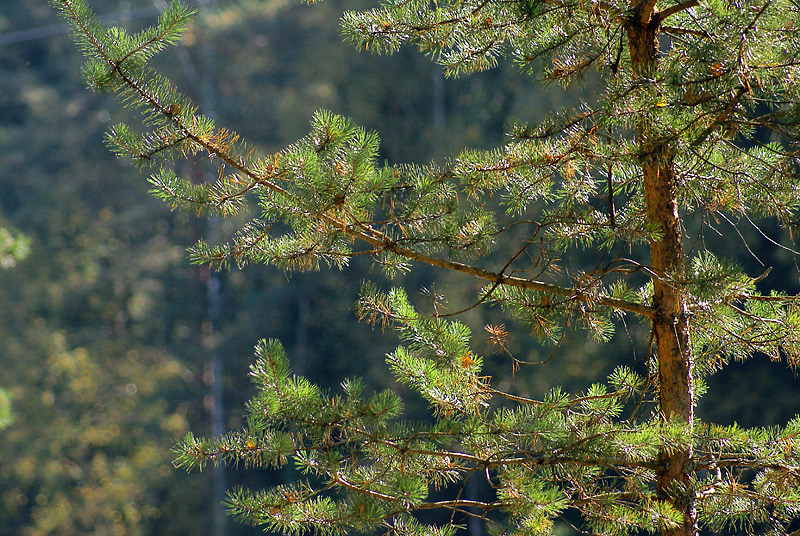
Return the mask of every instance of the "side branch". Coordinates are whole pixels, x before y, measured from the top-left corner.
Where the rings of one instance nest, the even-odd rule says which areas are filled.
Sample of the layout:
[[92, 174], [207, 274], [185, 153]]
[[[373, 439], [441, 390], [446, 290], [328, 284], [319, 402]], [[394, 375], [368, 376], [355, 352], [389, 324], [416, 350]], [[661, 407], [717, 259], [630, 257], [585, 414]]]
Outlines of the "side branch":
[[654, 308], [638, 303], [607, 297], [593, 296], [574, 288], [564, 287], [537, 281], [509, 276], [457, 262], [442, 259], [418, 253], [412, 250], [394, 245], [390, 240], [382, 242], [357, 231], [356, 229], [348, 228], [346, 232], [384, 250], [390, 251], [400, 256], [435, 266], [468, 274], [494, 283], [528, 289], [566, 297], [573, 300], [585, 302], [591, 302], [644, 316], [650, 318], [654, 318], [655, 312]]
[[[538, 281], [514, 277], [464, 264], [427, 255], [399, 246], [388, 236], [361, 222], [350, 223], [343, 219], [323, 213], [317, 213], [312, 216], [329, 225], [341, 230], [349, 236], [367, 243], [380, 251], [389, 251], [402, 257], [434, 266], [467, 274], [498, 284], [513, 286], [565, 297], [572, 300], [587, 303], [594, 303], [616, 309], [641, 315], [652, 319], [656, 315], [653, 307], [614, 298], [593, 295], [576, 288], [563, 287]], [[94, 39], [90, 31], [82, 22], [69, 1], [64, 3], [79, 30], [89, 39], [99, 55], [113, 70], [118, 77], [157, 112], [167, 117], [184, 136], [213, 156], [259, 185], [288, 199], [295, 198], [292, 194], [271, 180], [272, 176], [265, 176], [250, 169], [242, 159], [236, 158], [213, 141], [213, 137], [199, 136], [186, 124], [140, 84], [124, 69], [122, 63], [115, 61], [106, 54], [101, 44]]]
[[462, 500], [439, 501], [437, 502], [423, 503], [414, 506], [414, 509], [418, 510], [444, 508], [454, 509], [473, 508], [477, 508], [486, 512], [493, 509], [505, 508], [507, 504], [498, 501], [490, 503], [475, 500], [461, 499]]
[[675, 27], [671, 26], [662, 26], [661, 29], [663, 33], [675, 35], [690, 35], [698, 38], [709, 39], [710, 37], [708, 33], [703, 30], [696, 30], [692, 29]]
[[680, 12], [699, 5], [699, 0], [686, 0], [661, 11], [656, 14], [659, 22], [660, 22], [673, 15]]

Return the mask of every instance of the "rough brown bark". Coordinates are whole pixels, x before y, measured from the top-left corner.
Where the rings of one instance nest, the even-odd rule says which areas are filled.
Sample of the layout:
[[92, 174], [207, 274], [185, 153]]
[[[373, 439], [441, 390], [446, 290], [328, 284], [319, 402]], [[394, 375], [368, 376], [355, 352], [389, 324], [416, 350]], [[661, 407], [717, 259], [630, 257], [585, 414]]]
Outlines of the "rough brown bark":
[[[655, 273], [661, 276], [668, 276], [666, 280], [654, 279], [654, 293], [653, 306], [658, 310], [653, 322], [658, 360], [659, 403], [661, 416], [665, 421], [678, 417], [691, 426], [693, 422], [693, 385], [686, 296], [680, 285], [669, 279], [669, 274], [680, 273], [683, 263], [682, 236], [676, 201], [676, 188], [671, 162], [662, 165], [646, 164], [643, 169], [648, 220], [658, 226], [660, 238], [650, 242], [651, 262]], [[660, 454], [657, 484], [660, 496], [671, 501], [684, 515], [683, 527], [661, 531], [664, 536], [688, 536], [697, 534], [696, 517], [693, 495], [690, 485], [690, 476], [692, 469], [692, 448], [669, 455], [664, 452]]]
[[[651, 266], [655, 275], [653, 305], [655, 311], [653, 323], [658, 361], [659, 400], [661, 417], [664, 421], [679, 418], [691, 427], [693, 421], [693, 392], [691, 352], [685, 287], [680, 281], [685, 262], [682, 231], [677, 202], [678, 191], [673, 159], [668, 142], [652, 137], [650, 125], [643, 123], [639, 126], [639, 144], [641, 152], [643, 180], [648, 222], [656, 229], [656, 237], [650, 241]], [[657, 474], [658, 493], [661, 498], [671, 502], [683, 515], [683, 523], [675, 528], [662, 530], [663, 536], [696, 536], [698, 532], [694, 496], [690, 483], [693, 454], [690, 448], [670, 454], [665, 451], [660, 452]], [[634, 74], [644, 75], [658, 67], [658, 33], [660, 21], [652, 0], [644, 0], [636, 4], [632, 2], [632, 14], [626, 26]]]

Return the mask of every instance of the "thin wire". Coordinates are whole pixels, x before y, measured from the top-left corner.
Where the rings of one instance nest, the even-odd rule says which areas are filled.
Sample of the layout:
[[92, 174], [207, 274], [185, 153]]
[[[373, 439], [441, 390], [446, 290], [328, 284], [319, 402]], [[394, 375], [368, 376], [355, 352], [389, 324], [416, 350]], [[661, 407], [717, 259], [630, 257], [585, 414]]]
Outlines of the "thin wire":
[[719, 214], [724, 220], [728, 222], [740, 238], [745, 247], [750, 254], [761, 266], [765, 266], [765, 264], [751, 249], [747, 241], [740, 232], [737, 227], [735, 223], [733, 222], [722, 213], [721, 212], [717, 214]]
[[742, 214], [754, 228], [766, 239], [774, 245], [780, 248], [790, 252], [796, 255], [800, 255], [800, 252], [782, 244], [776, 241], [772, 238], [765, 234], [761, 228], [752, 221], [746, 213]]

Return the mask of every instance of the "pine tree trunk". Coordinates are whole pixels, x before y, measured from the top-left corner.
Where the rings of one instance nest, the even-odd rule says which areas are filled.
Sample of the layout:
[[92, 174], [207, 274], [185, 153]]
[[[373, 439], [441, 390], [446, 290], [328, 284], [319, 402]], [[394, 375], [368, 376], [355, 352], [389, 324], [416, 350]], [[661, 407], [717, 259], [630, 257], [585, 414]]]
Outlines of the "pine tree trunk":
[[[693, 422], [693, 392], [688, 320], [685, 292], [680, 285], [656, 279], [654, 283], [654, 306], [658, 310], [653, 325], [655, 333], [658, 362], [659, 403], [661, 416], [665, 421], [678, 417], [691, 426]], [[676, 189], [672, 165], [670, 161], [664, 165], [646, 164], [643, 169], [648, 221], [657, 225], [660, 238], [650, 242], [651, 261], [654, 272], [660, 276], [679, 271], [683, 264], [682, 238], [675, 197]], [[689, 487], [692, 459], [691, 448], [671, 454], [661, 452], [658, 473], [658, 491], [663, 498], [669, 498], [684, 515], [684, 525], [674, 530], [666, 530], [661, 534], [673, 536], [696, 535], [696, 515], [692, 491]]]
[[[657, 230], [657, 237], [650, 242], [651, 266], [655, 274], [653, 303], [656, 313], [653, 323], [658, 361], [659, 402], [661, 418], [666, 421], [679, 418], [691, 426], [693, 422], [693, 396], [691, 351], [689, 337], [686, 293], [684, 285], [668, 276], [683, 272], [684, 259], [682, 230], [678, 212], [677, 187], [673, 156], [667, 143], [652, 136], [650, 125], [644, 123], [639, 125], [639, 147], [641, 152], [643, 179], [648, 222]], [[683, 514], [683, 524], [677, 528], [661, 530], [663, 536], [696, 536], [698, 532], [694, 494], [690, 487], [693, 454], [690, 448], [670, 454], [664, 451], [660, 452], [657, 479], [659, 497], [670, 502]], [[655, 0], [642, 0], [635, 9], [626, 26], [634, 74], [647, 76], [658, 67], [658, 33], [660, 21], [654, 13]]]

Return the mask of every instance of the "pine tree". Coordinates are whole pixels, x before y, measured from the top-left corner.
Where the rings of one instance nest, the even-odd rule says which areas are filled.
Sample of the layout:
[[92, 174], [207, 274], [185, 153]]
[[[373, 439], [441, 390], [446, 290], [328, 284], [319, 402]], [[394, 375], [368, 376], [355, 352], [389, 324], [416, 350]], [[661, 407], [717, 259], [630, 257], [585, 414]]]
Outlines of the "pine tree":
[[[608, 340], [622, 317], [650, 326], [651, 367], [643, 373], [621, 366], [607, 380], [574, 397], [555, 388], [541, 401], [499, 391], [482, 372], [483, 359], [470, 348], [470, 331], [456, 320], [418, 313], [401, 288], [385, 292], [366, 284], [357, 308], [363, 319], [396, 328], [403, 344], [386, 359], [393, 374], [431, 403], [434, 419], [420, 423], [403, 419], [403, 401], [391, 391], [368, 395], [360, 381], [344, 381], [341, 394], [328, 393], [292, 373], [286, 353], [277, 340], [259, 343], [251, 375], [260, 391], [248, 406], [246, 428], [217, 438], [186, 437], [178, 448], [178, 464], [190, 467], [222, 463], [280, 467], [293, 462], [305, 477], [270, 490], [232, 489], [227, 500], [233, 516], [287, 534], [369, 532], [383, 527], [389, 534], [453, 534], [466, 518], [480, 518], [496, 533], [551, 534], [556, 519], [578, 515], [582, 529], [591, 533], [687, 535], [732, 529], [751, 534], [786, 534], [800, 515], [799, 417], [778, 429], [751, 429], [700, 422], [693, 413], [705, 376], [729, 362], [759, 353], [797, 365], [800, 340], [800, 312], [794, 297], [756, 289], [766, 274], [748, 274], [698, 239], [718, 222], [768, 218], [792, 232], [799, 197], [798, 151], [800, 5], [791, 0], [630, 0], [464, 0], [388, 2], [374, 10], [346, 13], [342, 22], [346, 39], [370, 52], [391, 53], [408, 41], [455, 75], [489, 69], [505, 58], [564, 86], [590, 77], [603, 85], [599, 97], [576, 110], [560, 110], [540, 125], [514, 125], [507, 145], [492, 151], [465, 151], [440, 165], [378, 166], [379, 137], [330, 112], [315, 114], [309, 135], [277, 154], [266, 156], [206, 116], [148, 63], [156, 52], [178, 41], [193, 12], [174, 2], [154, 26], [133, 35], [101, 24], [83, 0], [53, 0], [70, 23], [88, 61], [84, 73], [94, 91], [115, 92], [124, 104], [143, 113], [144, 133], [122, 124], [112, 127], [107, 140], [118, 154], [155, 169], [150, 178], [155, 194], [177, 209], [227, 218], [257, 204], [258, 214], [226, 244], [196, 244], [192, 258], [217, 266], [262, 262], [290, 270], [312, 270], [366, 255], [393, 274], [424, 263], [487, 282], [475, 302], [495, 303], [539, 338], [556, 342], [576, 325], [598, 340]], [[218, 166], [218, 181], [199, 185], [175, 174], [173, 159], [204, 153]], [[464, 498], [465, 487], [479, 480], [492, 490], [487, 499]], [[418, 514], [429, 509], [450, 512], [449, 522], [426, 523]], [[571, 258], [593, 258], [586, 269], [572, 269]], [[448, 499], [431, 499], [438, 487], [453, 491]]]

